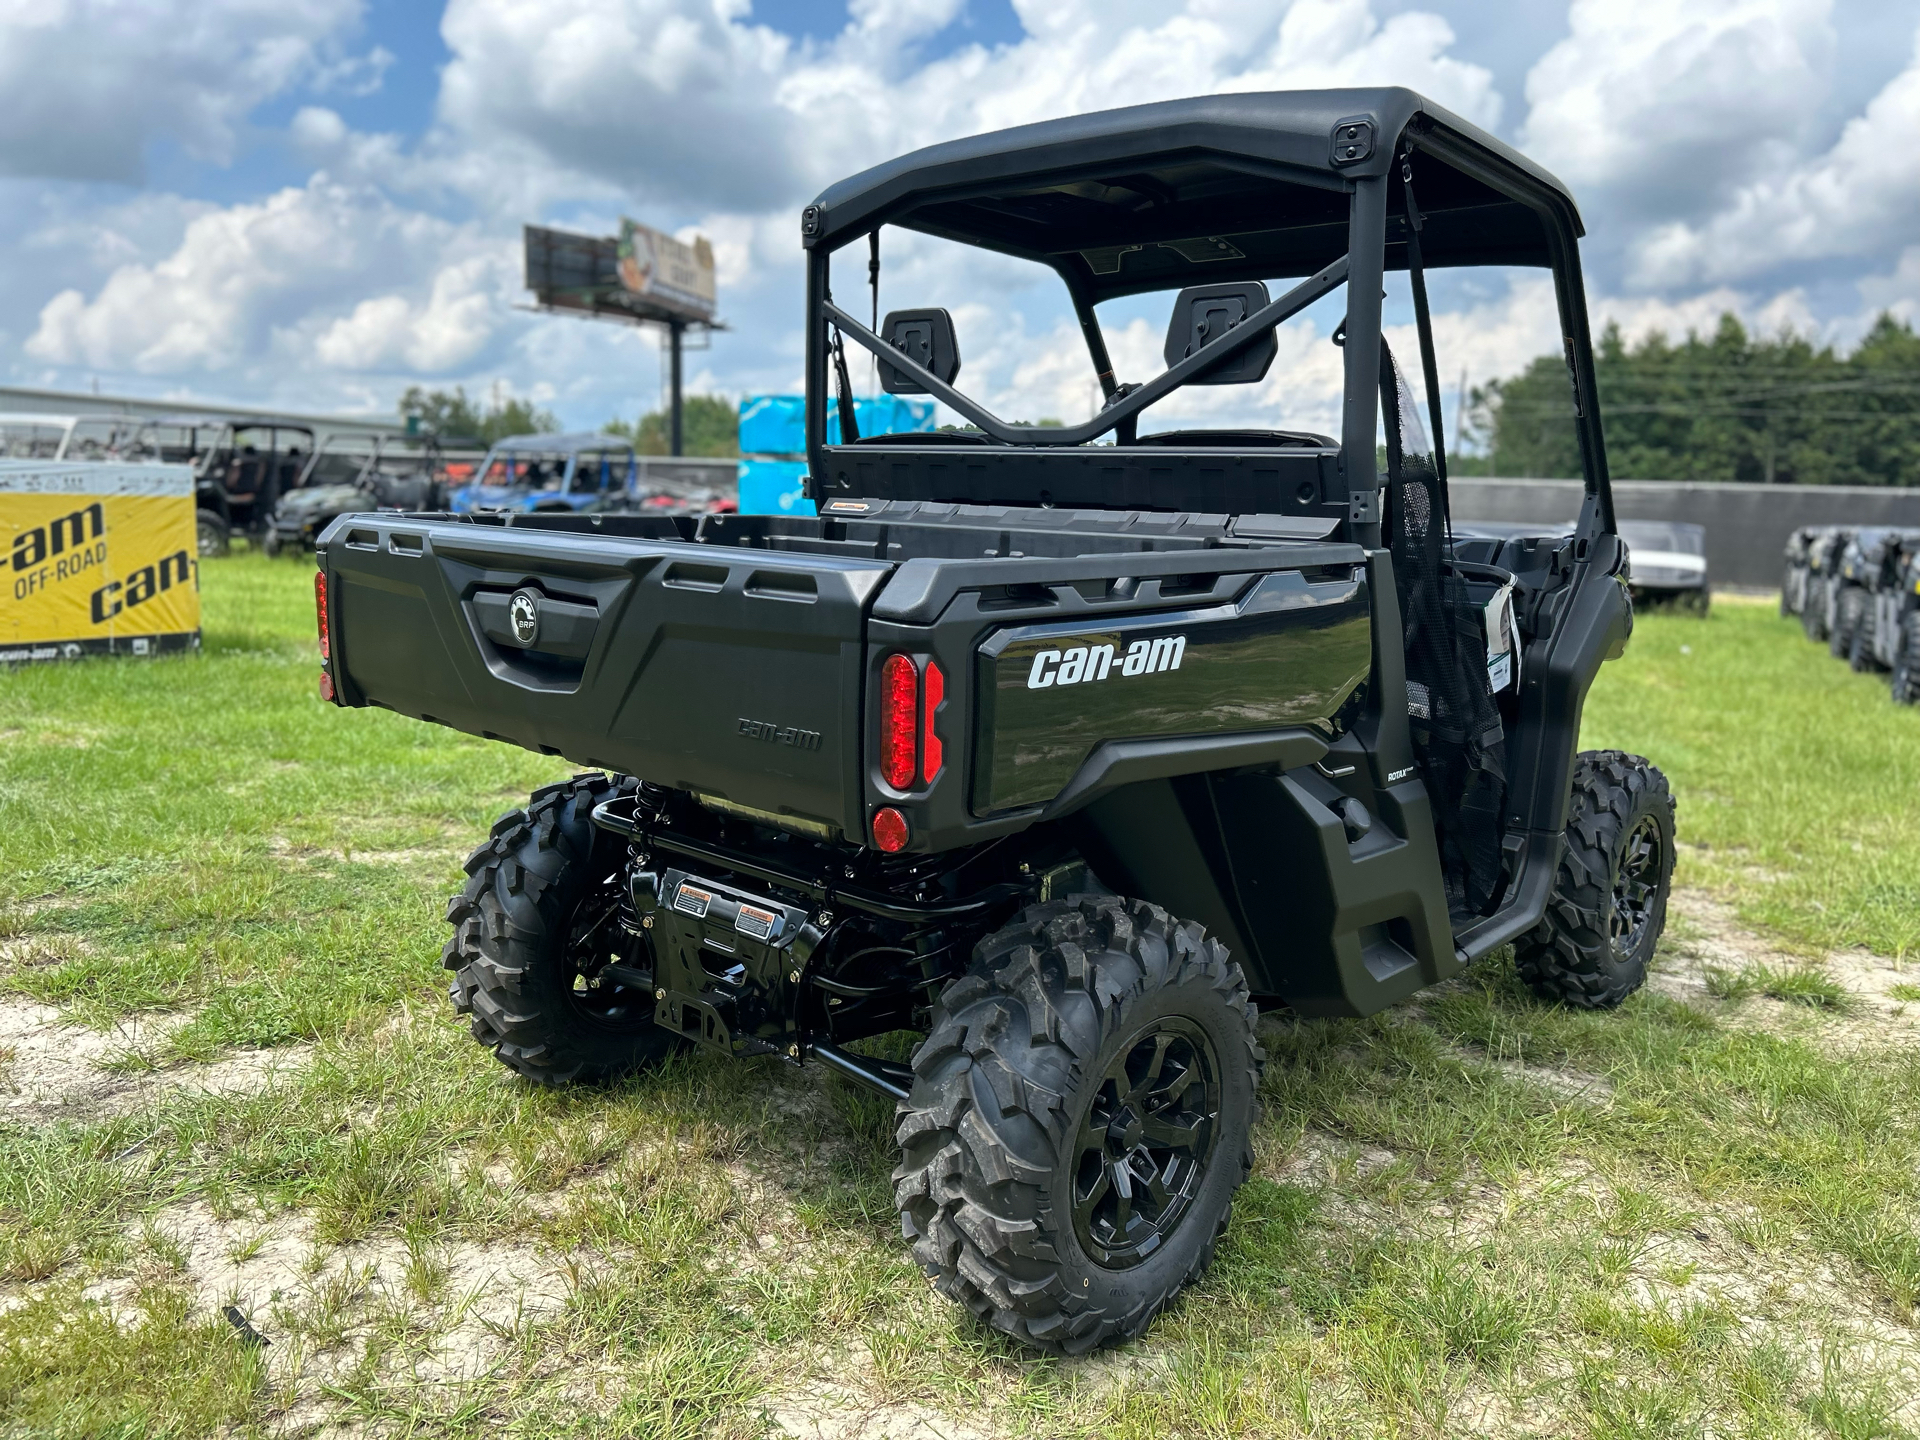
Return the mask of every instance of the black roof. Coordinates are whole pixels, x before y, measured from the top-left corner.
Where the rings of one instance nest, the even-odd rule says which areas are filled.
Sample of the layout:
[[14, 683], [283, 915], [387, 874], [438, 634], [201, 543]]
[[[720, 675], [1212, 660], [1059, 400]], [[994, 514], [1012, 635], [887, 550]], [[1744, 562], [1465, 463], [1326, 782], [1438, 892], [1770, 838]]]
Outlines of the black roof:
[[[1347, 250], [1347, 194], [1355, 177], [1399, 173], [1392, 160], [1407, 127], [1438, 142], [1413, 159], [1415, 197], [1429, 221], [1421, 236], [1425, 264], [1548, 264], [1546, 237], [1537, 212], [1468, 172], [1499, 176], [1547, 203], [1562, 202], [1578, 235], [1578, 207], [1561, 182], [1494, 137], [1407, 89], [1375, 88], [1215, 95], [1116, 109], [1008, 129], [927, 147], [845, 179], [822, 193], [803, 224], [806, 245], [836, 247], [884, 222], [1047, 263], [1096, 298], [1194, 283], [1310, 274]], [[1336, 152], [1335, 125], [1360, 119], [1371, 124], [1370, 144], [1359, 157]], [[1404, 266], [1404, 243], [1395, 248], [1390, 223], [1388, 265]], [[1401, 187], [1395, 182], [1389, 215], [1402, 213]], [[1441, 154], [1471, 158], [1456, 166]]]

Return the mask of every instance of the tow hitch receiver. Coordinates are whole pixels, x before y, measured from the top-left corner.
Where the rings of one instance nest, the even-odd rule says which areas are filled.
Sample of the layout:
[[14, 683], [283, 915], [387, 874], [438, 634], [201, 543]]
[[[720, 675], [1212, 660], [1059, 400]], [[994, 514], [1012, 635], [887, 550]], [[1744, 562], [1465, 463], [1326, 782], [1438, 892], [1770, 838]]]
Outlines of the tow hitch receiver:
[[791, 1053], [800, 1042], [796, 1001], [809, 961], [823, 934], [806, 910], [677, 869], [636, 871], [631, 879], [634, 904], [653, 945], [656, 1023], [689, 1039], [733, 1055]]

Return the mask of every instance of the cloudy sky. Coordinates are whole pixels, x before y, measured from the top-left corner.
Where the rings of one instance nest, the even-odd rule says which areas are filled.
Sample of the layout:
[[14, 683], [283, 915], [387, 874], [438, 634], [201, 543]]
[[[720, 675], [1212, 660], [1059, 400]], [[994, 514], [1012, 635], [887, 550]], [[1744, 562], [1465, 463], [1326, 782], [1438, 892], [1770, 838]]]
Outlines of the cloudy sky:
[[[592, 426], [657, 404], [661, 363], [652, 338], [614, 326], [529, 314], [520, 284], [519, 226], [529, 221], [610, 234], [623, 213], [715, 242], [727, 332], [688, 362], [693, 386], [733, 394], [796, 389], [800, 376], [799, 208], [832, 179], [931, 142], [1058, 115], [1202, 92], [1386, 83], [1409, 85], [1516, 144], [1563, 177], [1582, 201], [1592, 310], [1636, 332], [1706, 326], [1725, 308], [1766, 329], [1790, 324], [1845, 346], [1884, 307], [1909, 317], [1920, 300], [1920, 0], [1074, 0], [270, 0], [0, 0], [0, 264], [0, 363], [13, 383], [354, 412], [390, 412], [401, 389], [417, 383], [536, 397], [569, 425]], [[890, 251], [883, 300], [955, 308], [970, 386], [1006, 415], [1085, 415], [1092, 389], [1059, 295], [1020, 267], [904, 240]], [[1557, 327], [1535, 276], [1458, 277], [1437, 291], [1443, 368], [1482, 381], [1553, 347]], [[1196, 393], [1199, 408], [1328, 425], [1337, 373], [1326, 314], [1296, 322], [1266, 385]], [[1165, 304], [1120, 306], [1108, 318], [1123, 376], [1155, 372]]]

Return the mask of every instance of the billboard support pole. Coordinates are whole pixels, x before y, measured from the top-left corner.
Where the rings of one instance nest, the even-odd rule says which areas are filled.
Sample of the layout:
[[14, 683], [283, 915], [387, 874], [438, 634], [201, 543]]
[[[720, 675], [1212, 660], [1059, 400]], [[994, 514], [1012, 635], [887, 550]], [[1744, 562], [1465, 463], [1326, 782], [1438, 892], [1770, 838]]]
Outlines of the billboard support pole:
[[683, 454], [682, 344], [685, 323], [677, 319], [669, 322], [671, 358], [670, 363], [670, 454], [680, 458]]

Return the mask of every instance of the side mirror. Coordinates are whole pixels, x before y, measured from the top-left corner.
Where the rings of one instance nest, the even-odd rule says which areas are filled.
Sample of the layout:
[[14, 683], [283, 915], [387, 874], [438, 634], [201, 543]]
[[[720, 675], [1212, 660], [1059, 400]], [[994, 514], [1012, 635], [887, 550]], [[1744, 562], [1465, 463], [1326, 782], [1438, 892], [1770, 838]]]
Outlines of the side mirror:
[[[1176, 299], [1164, 349], [1165, 363], [1170, 367], [1220, 338], [1270, 302], [1266, 286], [1260, 281], [1183, 288]], [[1263, 379], [1277, 354], [1277, 337], [1270, 328], [1264, 336], [1187, 383], [1209, 385], [1253, 383]]]
[[[889, 312], [880, 331], [882, 339], [944, 382], [951, 384], [960, 372], [961, 362], [953, 321], [947, 309], [936, 308]], [[905, 372], [881, 359], [877, 362], [882, 389], [889, 394], [926, 394], [924, 387]]]

